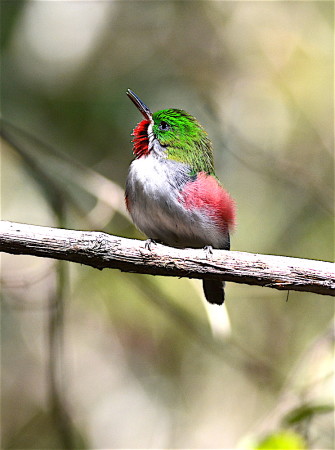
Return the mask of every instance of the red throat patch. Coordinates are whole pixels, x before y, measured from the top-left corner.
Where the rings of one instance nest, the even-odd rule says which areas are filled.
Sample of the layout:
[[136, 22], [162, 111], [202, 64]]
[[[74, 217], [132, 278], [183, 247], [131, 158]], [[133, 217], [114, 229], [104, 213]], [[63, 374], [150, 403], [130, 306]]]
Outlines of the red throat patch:
[[148, 145], [149, 147], [148, 128], [149, 124], [150, 126], [150, 121], [148, 120], [142, 120], [135, 128], [132, 134], [134, 137], [133, 141], [132, 139], [133, 145], [133, 152], [136, 158], [139, 158], [148, 154], [149, 154]]
[[195, 181], [188, 182], [182, 192], [182, 202], [187, 209], [201, 209], [211, 217], [216, 222], [218, 226], [225, 230], [233, 231], [235, 227], [235, 202], [219, 183], [216, 178], [203, 172], [200, 172]]

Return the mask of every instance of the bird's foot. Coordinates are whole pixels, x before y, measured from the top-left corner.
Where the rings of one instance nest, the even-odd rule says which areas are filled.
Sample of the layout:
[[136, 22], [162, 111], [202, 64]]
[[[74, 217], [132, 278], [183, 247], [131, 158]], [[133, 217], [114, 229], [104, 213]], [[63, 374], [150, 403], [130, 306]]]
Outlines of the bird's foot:
[[210, 245], [208, 245], [203, 248], [205, 252], [206, 256], [207, 259], [211, 258], [213, 254], [213, 247]]
[[150, 251], [152, 250], [152, 246], [158, 244], [156, 243], [158, 242], [153, 239], [150, 238], [145, 241], [145, 249], [149, 250]]

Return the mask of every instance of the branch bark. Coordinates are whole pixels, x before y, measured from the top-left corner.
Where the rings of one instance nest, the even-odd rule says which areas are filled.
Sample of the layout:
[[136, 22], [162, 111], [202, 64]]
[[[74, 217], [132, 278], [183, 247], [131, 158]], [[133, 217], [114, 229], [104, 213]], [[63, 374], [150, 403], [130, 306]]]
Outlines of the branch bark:
[[75, 262], [101, 269], [106, 268], [118, 269], [122, 271], [156, 275], [216, 279], [252, 285], [264, 286], [281, 290], [291, 290], [313, 292], [318, 294], [335, 296], [335, 265], [329, 262], [270, 255], [255, 254], [235, 251], [213, 250], [213, 254], [208, 258], [203, 249], [177, 249], [158, 244], [152, 245], [151, 250], [146, 249], [143, 241], [123, 238], [100, 232], [81, 231], [46, 227], [0, 221], [0, 251], [13, 254], [23, 254]]

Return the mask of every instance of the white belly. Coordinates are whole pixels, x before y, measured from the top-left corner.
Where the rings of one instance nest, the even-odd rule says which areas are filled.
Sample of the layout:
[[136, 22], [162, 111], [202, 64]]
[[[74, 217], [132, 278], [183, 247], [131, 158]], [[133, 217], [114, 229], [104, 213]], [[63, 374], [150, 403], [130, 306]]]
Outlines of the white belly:
[[180, 190], [190, 178], [188, 174], [189, 168], [181, 163], [156, 157], [149, 155], [135, 160], [131, 163], [127, 180], [126, 193], [128, 197], [129, 210], [135, 225], [150, 238], [158, 240], [168, 245], [180, 247], [202, 247], [209, 245], [218, 248], [225, 246], [227, 236], [203, 211], [186, 209], [180, 201]]

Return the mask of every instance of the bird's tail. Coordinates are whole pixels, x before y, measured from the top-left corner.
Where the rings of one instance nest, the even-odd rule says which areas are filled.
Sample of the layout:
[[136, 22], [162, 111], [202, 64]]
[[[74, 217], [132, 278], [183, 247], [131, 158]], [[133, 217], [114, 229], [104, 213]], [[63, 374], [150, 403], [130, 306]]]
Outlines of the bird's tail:
[[225, 295], [224, 289], [225, 283], [221, 281], [212, 280], [208, 280], [204, 279], [203, 282], [203, 288], [205, 296], [207, 301], [212, 304], [216, 304], [220, 305], [224, 303]]

